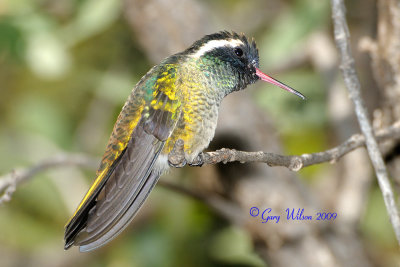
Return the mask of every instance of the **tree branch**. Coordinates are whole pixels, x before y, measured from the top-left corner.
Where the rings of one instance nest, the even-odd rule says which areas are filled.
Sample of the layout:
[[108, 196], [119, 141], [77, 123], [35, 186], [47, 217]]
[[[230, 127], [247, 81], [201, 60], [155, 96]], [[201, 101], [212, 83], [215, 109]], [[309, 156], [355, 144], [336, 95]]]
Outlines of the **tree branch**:
[[[220, 150], [212, 152], [205, 152], [203, 155], [203, 160], [205, 164], [215, 164], [220, 162], [224, 163], [238, 161], [243, 163], [248, 162], [260, 162], [268, 164], [270, 166], [280, 166], [285, 167], [293, 171], [297, 171], [305, 167], [326, 162], [334, 163], [344, 155], [360, 147], [365, 145], [365, 137], [359, 134], [355, 134], [338, 146], [322, 152], [308, 154], [287, 156], [265, 152], [247, 152], [224, 148]], [[98, 161], [88, 156], [77, 154], [62, 154], [44, 161], [32, 167], [15, 170], [0, 177], [0, 205], [5, 202], [9, 201], [17, 186], [22, 183], [27, 181], [37, 174], [56, 167], [78, 166], [93, 169], [97, 167]], [[400, 139], [400, 121], [398, 121], [390, 126], [381, 130], [376, 133], [376, 138], [379, 142]], [[167, 185], [163, 182], [163, 186], [188, 195], [200, 200], [204, 200], [204, 196], [194, 194], [193, 192], [183, 188], [176, 189], [176, 185]], [[169, 159], [174, 156], [178, 155], [178, 163], [186, 161], [181, 155], [183, 147], [175, 145], [174, 149], [169, 155]], [[215, 207], [221, 205], [217, 204], [211, 206]]]
[[163, 180], [159, 180], [158, 184], [168, 189], [193, 198], [202, 202], [208, 206], [222, 217], [223, 217], [229, 221], [239, 224], [245, 221], [245, 217], [241, 211], [240, 212], [240, 207], [236, 204], [222, 198], [223, 197], [211, 196], [207, 195], [203, 193], [198, 192], [180, 185]]
[[[355, 134], [338, 146], [322, 152], [307, 154], [288, 156], [265, 152], [252, 152], [238, 151], [234, 149], [229, 149], [223, 148], [216, 151], [203, 153], [203, 164], [214, 164], [222, 162], [225, 163], [237, 161], [242, 163], [249, 162], [260, 162], [265, 163], [272, 167], [275, 166], [281, 166], [293, 171], [298, 171], [305, 167], [325, 162], [329, 162], [333, 163], [346, 154], [359, 147], [364, 146], [366, 141], [363, 135], [359, 134]], [[392, 125], [377, 132], [376, 137], [378, 141], [382, 142], [391, 139], [391, 140], [400, 138], [400, 120]], [[182, 140], [178, 140], [175, 145], [173, 150], [169, 155], [169, 160], [173, 162], [174, 165], [179, 165], [185, 163]]]
[[345, 15], [345, 8], [343, 0], [331, 0], [332, 8], [332, 14], [334, 26], [334, 37], [341, 56], [341, 63], [340, 68], [342, 72], [346, 86], [349, 92], [350, 97], [354, 103], [356, 115], [362, 132], [365, 137], [366, 141], [365, 141], [369, 156], [372, 162], [384, 200], [397, 239], [400, 245], [400, 219], [394, 196], [383, 159], [378, 147], [377, 142], [374, 137], [371, 125], [368, 119], [367, 110], [361, 97], [361, 87], [355, 68], [354, 60], [351, 51], [349, 37], [349, 31]]
[[0, 177], [0, 194], [3, 193], [0, 197], [0, 205], [11, 200], [11, 197], [15, 190], [16, 186], [30, 179], [39, 173], [53, 168], [60, 167], [72, 166], [89, 167], [95, 169], [98, 165], [97, 161], [87, 156], [79, 154], [61, 154], [46, 160], [32, 167], [28, 168], [14, 170], [10, 173]]
[[[287, 156], [265, 152], [247, 152], [224, 148], [220, 150], [212, 152], [205, 152], [203, 155], [203, 160], [205, 164], [215, 164], [220, 162], [224, 163], [238, 161], [243, 163], [248, 162], [260, 162], [268, 164], [270, 166], [280, 166], [285, 167], [293, 171], [297, 171], [305, 167], [326, 162], [334, 163], [344, 155], [360, 147], [365, 145], [365, 137], [359, 134], [355, 134], [338, 146], [322, 152], [308, 154]], [[0, 205], [10, 200], [18, 185], [29, 180], [37, 174], [53, 168], [59, 167], [76, 166], [94, 169], [98, 166], [98, 160], [81, 154], [62, 154], [44, 161], [32, 167], [19, 169], [13, 171], [0, 177]], [[400, 139], [400, 121], [398, 121], [390, 126], [381, 130], [376, 133], [376, 138], [379, 142]], [[218, 207], [222, 205], [227, 206], [220, 201], [210, 204], [209, 201], [204, 201], [205, 197], [194, 192], [176, 185], [172, 185], [167, 182], [160, 182], [163, 186], [173, 190], [193, 197], [202, 201], [211, 206], [216, 210], [224, 210]], [[185, 163], [185, 159], [181, 157], [183, 146], [180, 147], [176, 144], [173, 151], [169, 155], [169, 159], [177, 154], [180, 161]], [[224, 217], [232, 217], [233, 212], [225, 212]]]

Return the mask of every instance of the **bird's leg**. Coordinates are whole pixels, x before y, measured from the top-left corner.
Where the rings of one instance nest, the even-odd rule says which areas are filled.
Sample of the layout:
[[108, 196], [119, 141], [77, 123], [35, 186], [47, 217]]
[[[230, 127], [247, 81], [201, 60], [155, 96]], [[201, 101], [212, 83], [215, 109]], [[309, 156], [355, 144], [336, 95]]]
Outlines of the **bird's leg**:
[[192, 167], [201, 167], [204, 163], [204, 153], [202, 152], [201, 151], [198, 155], [192, 162], [188, 162], [188, 165]]
[[186, 158], [185, 160], [184, 146], [184, 142], [182, 139], [178, 139], [175, 143], [173, 148], [171, 152], [168, 155], [168, 164], [172, 167], [179, 168], [184, 167], [187, 163]]

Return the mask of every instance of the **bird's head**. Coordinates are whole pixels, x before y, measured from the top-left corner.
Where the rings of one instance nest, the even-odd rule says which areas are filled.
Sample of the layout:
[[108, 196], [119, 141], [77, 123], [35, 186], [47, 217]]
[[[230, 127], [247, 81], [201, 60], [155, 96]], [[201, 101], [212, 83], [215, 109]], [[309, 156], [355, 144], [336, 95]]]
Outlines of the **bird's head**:
[[[201, 39], [197, 41], [183, 53], [193, 58], [214, 63], [217, 65], [222, 65], [222, 68], [226, 68], [226, 71], [220, 69], [214, 70], [219, 76], [234, 75], [237, 81], [232, 91], [244, 89], [248, 85], [254, 83], [259, 80], [265, 81], [280, 87], [283, 89], [295, 94], [304, 99], [306, 99], [302, 94], [290, 87], [261, 72], [259, 69], [259, 56], [257, 47], [254, 39], [250, 40], [246, 38], [243, 34], [239, 34], [232, 32], [224, 31], [205, 36]], [[202, 66], [207, 68], [207, 63]]]

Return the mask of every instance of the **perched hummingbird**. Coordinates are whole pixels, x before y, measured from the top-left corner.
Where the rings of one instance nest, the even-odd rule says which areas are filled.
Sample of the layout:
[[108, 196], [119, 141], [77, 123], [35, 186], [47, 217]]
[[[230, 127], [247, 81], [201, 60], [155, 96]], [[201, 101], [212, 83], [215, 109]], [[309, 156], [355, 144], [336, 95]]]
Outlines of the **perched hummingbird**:
[[259, 57], [255, 42], [247, 39], [244, 35], [224, 31], [202, 37], [186, 50], [164, 59], [160, 64], [155, 66], [137, 83], [119, 115], [97, 172], [97, 177], [66, 226], [65, 233], [65, 250], [74, 245], [79, 246], [82, 252], [99, 248], [114, 238], [128, 225], [144, 202], [159, 178], [169, 167], [168, 155], [178, 139], [183, 139], [185, 158], [188, 163], [194, 162], [200, 153], [208, 146], [214, 135], [217, 123], [218, 111], [222, 99], [232, 92], [241, 90], [260, 79], [278, 86], [305, 99], [302, 94], [263, 73], [259, 69]]

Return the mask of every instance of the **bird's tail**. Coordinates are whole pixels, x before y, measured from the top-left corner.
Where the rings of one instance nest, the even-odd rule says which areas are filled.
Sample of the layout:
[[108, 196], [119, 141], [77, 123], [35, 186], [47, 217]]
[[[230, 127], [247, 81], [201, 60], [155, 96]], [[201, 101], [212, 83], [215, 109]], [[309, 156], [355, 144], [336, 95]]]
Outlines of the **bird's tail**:
[[97, 184], [93, 190], [89, 190], [88, 195], [73, 216], [66, 227], [65, 234], [65, 250], [73, 245], [80, 246], [80, 252], [89, 251], [97, 248], [105, 244], [110, 241], [120, 233], [128, 225], [140, 208], [158, 180], [162, 170], [153, 166], [157, 160], [165, 142], [159, 140], [151, 134], [146, 133], [141, 124], [132, 132], [132, 137], [128, 145], [119, 158], [115, 161], [105, 177]]
[[[79, 245], [80, 252], [85, 252], [93, 250], [109, 242], [128, 226], [150, 193], [160, 177], [160, 173], [153, 171], [149, 175], [146, 180], [143, 186], [137, 195], [135, 199], [132, 200], [129, 207], [124, 214], [122, 214], [116, 223], [112, 225], [109, 229], [105, 229], [99, 232], [82, 232], [78, 239], [75, 241], [75, 245]], [[92, 225], [91, 228], [96, 228], [96, 225]]]

